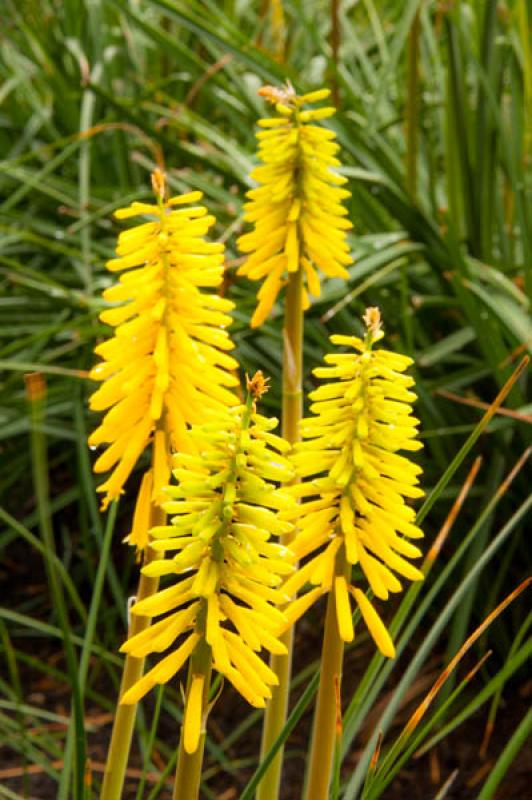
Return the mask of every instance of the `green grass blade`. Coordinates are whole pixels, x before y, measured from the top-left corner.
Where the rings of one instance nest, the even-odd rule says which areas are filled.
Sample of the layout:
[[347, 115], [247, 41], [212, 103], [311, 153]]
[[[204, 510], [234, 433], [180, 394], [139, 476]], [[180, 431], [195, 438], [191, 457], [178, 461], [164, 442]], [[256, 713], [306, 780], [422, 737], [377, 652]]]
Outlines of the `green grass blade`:
[[516, 756], [529, 738], [532, 732], [532, 709], [529, 709], [501, 753], [477, 797], [477, 800], [492, 800], [498, 787]]
[[316, 693], [319, 683], [319, 669], [313, 676], [307, 685], [304, 691], [291, 712], [282, 730], [269, 751], [247, 784], [240, 796], [240, 800], [252, 800], [256, 789], [278, 750], [282, 747]]
[[[33, 475], [39, 515], [39, 524], [45, 547], [45, 562], [55, 609], [58, 615], [64, 643], [64, 648], [72, 690], [72, 711], [75, 731], [74, 770], [74, 799], [81, 800], [84, 796], [84, 782], [86, 751], [84, 724], [83, 696], [78, 677], [78, 665], [73, 643], [65, 600], [54, 561], [51, 556], [56, 551], [49, 504], [49, 495], [47, 449], [45, 438], [40, 429], [44, 415], [46, 389], [42, 376], [34, 375], [27, 378], [28, 395], [32, 422], [31, 440], [32, 450]], [[66, 800], [69, 785], [68, 778], [59, 785], [58, 800]]]
[[[378, 722], [378, 730], [385, 731], [389, 725], [404, 691], [411, 681], [428, 655], [432, 647], [465, 594], [478, 575], [506, 540], [516, 526], [525, 516], [532, 505], [531, 495], [517, 510], [499, 532], [469, 574], [462, 580], [436, 621], [433, 625], [402, 676], [391, 700]], [[344, 800], [354, 800], [363, 783], [366, 769], [376, 741], [375, 733], [365, 749], [364, 754], [348, 782], [344, 794]], [[475, 532], [475, 528], [468, 536], [470, 541]], [[344, 752], [346, 746], [344, 741]]]

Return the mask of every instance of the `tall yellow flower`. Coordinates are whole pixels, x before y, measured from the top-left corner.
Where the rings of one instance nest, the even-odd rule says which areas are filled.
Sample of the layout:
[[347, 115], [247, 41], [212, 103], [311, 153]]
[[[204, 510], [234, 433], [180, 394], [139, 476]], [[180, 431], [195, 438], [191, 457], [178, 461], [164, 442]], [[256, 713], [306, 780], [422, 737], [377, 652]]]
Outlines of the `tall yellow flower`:
[[[260, 165], [250, 175], [260, 185], [246, 193], [250, 201], [245, 204], [245, 220], [254, 224], [254, 231], [239, 237], [238, 244], [242, 252], [250, 254], [238, 273], [254, 280], [266, 278], [258, 293], [259, 303], [250, 322], [253, 327], [260, 325], [269, 314], [288, 273], [302, 269], [309, 293], [317, 297], [321, 293], [317, 269], [330, 277], [349, 278], [346, 266], [352, 263], [345, 232], [352, 227], [342, 201], [351, 194], [341, 186], [347, 181], [333, 170], [341, 165], [335, 156], [339, 149], [334, 132], [312, 123], [331, 117], [336, 111], [332, 106], [305, 110], [304, 105], [326, 99], [331, 92], [325, 89], [298, 97], [289, 84], [285, 89], [264, 88], [259, 92], [275, 105], [278, 116], [259, 120], [259, 126], [264, 129], [258, 133]], [[304, 307], [308, 307], [308, 297], [305, 289]]]
[[[404, 500], [424, 495], [417, 484], [421, 469], [406, 457], [398, 454], [398, 450], [415, 451], [422, 446], [416, 439], [418, 420], [412, 415], [411, 404], [417, 397], [411, 390], [413, 379], [402, 374], [412, 362], [410, 358], [373, 347], [383, 336], [378, 309], [368, 309], [365, 318], [367, 332], [364, 340], [351, 336], [336, 335], [331, 337], [332, 343], [353, 348], [355, 353], [332, 354], [325, 357], [328, 366], [314, 370], [315, 376], [328, 380], [311, 394], [313, 416], [302, 420], [303, 442], [296, 446], [293, 458], [297, 473], [306, 480], [291, 490], [305, 500], [300, 507], [298, 534], [290, 546], [297, 558], [308, 560], [285, 584], [285, 591], [292, 595], [309, 582], [334, 593], [338, 630], [342, 641], [351, 641], [354, 635], [350, 598], [354, 597], [369, 631], [383, 654], [392, 658], [395, 653], [391, 638], [370, 601], [351, 581], [352, 566], [358, 565], [376, 597], [385, 600], [391, 592], [400, 592], [402, 587], [397, 575], [412, 580], [422, 580], [423, 574], [407, 560], [421, 556], [421, 551], [409, 540], [423, 537], [422, 531], [415, 525], [415, 512]], [[308, 605], [303, 594], [295, 613], [289, 613], [291, 619]], [[346, 567], [338, 570], [339, 563]]]
[[[152, 177], [158, 204], [135, 203], [114, 213], [119, 220], [142, 215], [149, 220], [120, 234], [116, 257], [106, 264], [111, 272], [122, 272], [119, 283], [104, 291], [105, 300], [120, 304], [103, 312], [99, 318], [116, 329], [113, 336], [94, 349], [103, 361], [93, 368], [90, 377], [103, 383], [90, 399], [90, 409], [106, 412], [102, 423], [88, 439], [91, 446], [108, 445], [93, 467], [97, 473], [112, 471], [110, 477], [97, 490], [105, 493], [104, 506], [119, 495], [136, 462], [154, 436], [155, 443], [154, 470], [141, 489], [149, 499], [152, 477], [154, 494], [167, 479], [165, 448], [156, 446], [164, 439], [162, 427], [167, 431], [173, 449], [191, 450], [188, 426], [201, 420], [205, 410], [236, 404], [235, 394], [227, 388], [236, 385], [237, 379], [232, 372], [238, 365], [227, 353], [233, 346], [225, 328], [232, 322], [228, 313], [234, 304], [211, 292], [221, 285], [223, 274], [223, 244], [206, 242], [204, 236], [216, 221], [202, 205], [188, 205], [201, 199], [201, 191], [165, 199], [164, 175], [157, 170]], [[141, 518], [146, 503], [138, 508]]]
[[[248, 702], [262, 708], [278, 678], [258, 655], [262, 648], [275, 653], [287, 652], [277, 633], [287, 620], [275, 606], [289, 600], [282, 587], [283, 578], [293, 570], [291, 552], [270, 540], [270, 536], [292, 531], [291, 523], [278, 519], [278, 511], [289, 512], [295, 505], [294, 499], [271, 482], [292, 479], [293, 469], [284, 454], [290, 445], [271, 432], [277, 420], [267, 419], [257, 413], [250, 393], [247, 403], [222, 412], [214, 412], [207, 423], [191, 428], [197, 454], [176, 454], [174, 475], [179, 483], [166, 489], [173, 499], [163, 506], [172, 517], [171, 524], [152, 529], [152, 549], [159, 553], [177, 552], [173, 557], [153, 561], [142, 570], [150, 576], [172, 575], [172, 585], [132, 607], [132, 614], [161, 617], [150, 628], [126, 642], [121, 650], [138, 657], [172, 648], [170, 652], [125, 694], [122, 703], [135, 703], [155, 685], [169, 681], [198, 648], [207, 645], [211, 652], [213, 666], [230, 681]], [[194, 752], [199, 740], [203, 676], [199, 674], [192, 677], [185, 719], [184, 739], [186, 752]], [[261, 389], [260, 377], [251, 384], [251, 389], [258, 394]]]

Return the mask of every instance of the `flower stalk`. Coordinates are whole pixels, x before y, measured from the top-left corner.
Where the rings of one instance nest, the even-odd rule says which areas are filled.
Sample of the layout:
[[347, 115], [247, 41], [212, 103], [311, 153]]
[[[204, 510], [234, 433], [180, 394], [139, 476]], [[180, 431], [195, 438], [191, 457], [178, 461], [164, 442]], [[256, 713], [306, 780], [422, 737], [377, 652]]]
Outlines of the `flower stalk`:
[[[134, 728], [136, 715], [137, 705], [128, 706], [120, 704], [120, 698], [143, 676], [145, 659], [132, 656], [128, 654], [125, 658], [119, 693], [119, 703], [116, 710], [100, 796], [100, 800], [117, 800], [121, 798]], [[158, 590], [158, 578], [152, 578], [141, 573], [139, 580], [136, 598], [139, 601], [151, 596]], [[149, 618], [132, 617], [128, 630], [128, 636], [133, 636], [142, 632], [150, 623]], [[164, 524], [164, 514], [154, 508], [153, 524]], [[145, 564], [149, 563], [154, 554], [147, 548], [145, 555]]]
[[[122, 796], [123, 787], [135, 723], [137, 704], [127, 706], [120, 703], [121, 699], [142, 676], [144, 671], [145, 658], [127, 654], [124, 663], [119, 693], [119, 702], [116, 710], [103, 778], [100, 800], [119, 800]], [[129, 543], [136, 546], [139, 556], [143, 558], [144, 565], [149, 564], [156, 555], [149, 544], [149, 531], [151, 527], [165, 524], [166, 514], [152, 499], [153, 472], [157, 472], [156, 466], [165, 456], [168, 449], [167, 436], [163, 428], [159, 425], [152, 453], [152, 468], [144, 476], [138, 496], [131, 534], [127, 538]], [[152, 596], [158, 590], [159, 578], [150, 576], [141, 571], [135, 601], [139, 602]], [[149, 618], [130, 615], [128, 626], [128, 637], [138, 635], [148, 627], [151, 621]]]
[[[290, 274], [286, 293], [283, 356], [282, 413], [282, 435], [291, 445], [299, 440], [299, 426], [302, 415], [302, 368], [303, 314], [302, 299], [303, 281], [302, 270]], [[279, 685], [272, 690], [272, 697], [265, 712], [261, 745], [261, 758], [265, 757], [283, 728], [287, 715], [292, 663], [294, 627], [290, 625], [280, 638], [286, 649], [286, 654], [271, 654], [270, 667], [279, 679]], [[283, 748], [279, 748], [258, 788], [256, 800], [267, 800], [278, 797], [283, 761]], [[293, 534], [289, 534], [281, 538], [281, 543], [289, 545]]]
[[303, 307], [302, 303], [303, 281], [302, 270], [296, 272], [289, 275], [286, 295], [283, 337], [282, 434], [285, 439], [292, 444], [300, 439], [299, 425], [302, 415], [303, 324]]
[[[232, 406], [237, 400], [230, 388], [238, 382], [232, 372], [237, 364], [227, 353], [233, 346], [225, 329], [230, 322], [231, 302], [205, 290], [220, 286], [223, 276], [223, 244], [206, 242], [205, 235], [215, 221], [203, 206], [190, 205], [201, 199], [200, 191], [168, 198], [165, 175], [158, 168], [151, 176], [157, 204], [135, 203], [114, 213], [120, 220], [142, 215], [149, 220], [120, 234], [115, 258], [107, 263], [108, 270], [121, 273], [119, 281], [104, 292], [104, 299], [117, 304], [103, 311], [100, 318], [115, 329], [112, 337], [97, 346], [96, 352], [103, 360], [92, 369], [91, 377], [102, 384], [91, 397], [91, 409], [105, 412], [104, 419], [88, 440], [92, 448], [106, 447], [93, 466], [96, 472], [112, 472], [98, 490], [104, 493], [102, 508], [121, 494], [125, 483], [148, 444], [152, 447], [152, 466], [143, 476], [137, 498], [131, 533], [126, 539], [144, 563], [136, 596], [137, 605], [148, 602], [158, 590], [159, 576], [148, 572], [156, 554], [148, 531], [165, 526], [166, 516], [160, 507], [161, 490], [168, 482], [171, 450], [189, 451], [194, 448], [189, 437], [190, 424], [202, 418], [205, 411]], [[120, 701], [115, 718], [100, 800], [118, 800], [121, 796], [135, 721], [137, 702], [123, 703], [143, 677], [145, 654], [127, 652], [121, 681]], [[132, 615], [127, 634], [132, 641], [150, 629], [151, 615]]]
[[285, 456], [289, 443], [271, 432], [278, 422], [258, 415], [255, 402], [267, 388], [261, 372], [248, 382], [247, 403], [205, 416], [205, 424], [191, 427], [190, 435], [195, 447], [195, 453], [177, 453], [174, 458], [176, 484], [164, 489], [169, 501], [162, 505], [171, 516], [170, 524], [151, 529], [151, 547], [160, 556], [142, 569], [149, 576], [171, 576], [171, 584], [132, 608], [133, 616], [161, 617], [125, 643], [121, 650], [139, 657], [167, 651], [166, 655], [120, 698], [123, 705], [133, 705], [155, 685], [169, 682], [189, 660], [186, 703], [180, 741], [174, 797], [196, 800], [199, 787], [211, 668], [222, 674], [253, 707], [264, 708], [279, 678], [258, 655], [262, 649], [280, 654], [287, 653], [278, 633], [289, 622], [277, 606], [285, 606], [290, 597], [281, 589], [284, 577], [294, 571], [292, 554], [284, 545], [269, 541], [272, 535], [289, 534], [294, 526], [279, 516], [280, 510], [292, 516], [296, 503], [289, 493], [274, 484], [291, 481], [295, 472]]
[[423, 573], [406, 559], [421, 557], [421, 550], [409, 541], [424, 536], [414, 523], [415, 513], [406, 500], [424, 495], [418, 484], [419, 467], [396, 451], [414, 451], [422, 447], [416, 439], [418, 420], [413, 416], [411, 406], [416, 397], [411, 390], [413, 379], [403, 374], [412, 361], [407, 357], [374, 347], [383, 336], [379, 309], [369, 308], [364, 317], [366, 332], [364, 338], [337, 335], [330, 338], [334, 343], [350, 347], [356, 352], [334, 353], [325, 357], [326, 366], [315, 369], [315, 376], [328, 380], [310, 394], [312, 414], [303, 420], [301, 427], [303, 441], [297, 444], [291, 458], [302, 481], [289, 489], [302, 500], [298, 513], [298, 530], [290, 546], [296, 558], [305, 559], [302, 567], [285, 581], [285, 591], [293, 596], [307, 584], [318, 587], [299, 596], [285, 613], [292, 622], [313, 604], [322, 592], [328, 592], [327, 614], [311, 751], [304, 800], [321, 800], [328, 795], [341, 707], [340, 692], [344, 643], [355, 639], [351, 603], [352, 596], [376, 645], [385, 657], [395, 657], [393, 641], [371, 601], [357, 585], [359, 572], [367, 580], [375, 597], [383, 601], [403, 587], [396, 574], [411, 580], [423, 580]]
[[[299, 440], [299, 425], [302, 413], [303, 312], [309, 305], [309, 295], [320, 296], [319, 270], [328, 277], [348, 277], [346, 266], [352, 262], [345, 232], [351, 228], [342, 201], [350, 195], [342, 186], [347, 180], [333, 170], [341, 164], [335, 157], [338, 148], [333, 131], [314, 124], [335, 114], [334, 107], [304, 108], [329, 97], [329, 90], [321, 90], [298, 97], [291, 85], [281, 88], [265, 86], [258, 93], [274, 106], [277, 116], [259, 120], [259, 157], [262, 163], [250, 176], [260, 185], [248, 193], [249, 202], [245, 206], [245, 219], [254, 224], [254, 230], [240, 237], [238, 246], [249, 256], [238, 272], [253, 280], [265, 278], [257, 294], [259, 302], [251, 321], [252, 328], [261, 325], [270, 314], [282, 288], [286, 285], [284, 313], [282, 429], [284, 438], [292, 445]], [[290, 684], [293, 632], [290, 627], [282, 637], [287, 649], [286, 655], [274, 654], [270, 665], [280, 680], [265, 711], [261, 753], [262, 759], [269, 752], [285, 724]], [[260, 785], [257, 794], [258, 800], [274, 800], [278, 797], [283, 754], [280, 747]]]
[[[322, 800], [328, 796], [334, 753], [337, 742], [337, 734], [339, 710], [338, 702], [341, 691], [342, 672], [344, 652], [344, 641], [340, 635], [338, 625], [335, 595], [331, 591], [328, 595], [320, 668], [320, 681], [317, 697], [308, 762], [309, 768], [307, 772], [304, 793], [305, 800]], [[335, 565], [335, 575], [348, 580], [349, 569], [344, 550], [342, 547], [337, 553]]]

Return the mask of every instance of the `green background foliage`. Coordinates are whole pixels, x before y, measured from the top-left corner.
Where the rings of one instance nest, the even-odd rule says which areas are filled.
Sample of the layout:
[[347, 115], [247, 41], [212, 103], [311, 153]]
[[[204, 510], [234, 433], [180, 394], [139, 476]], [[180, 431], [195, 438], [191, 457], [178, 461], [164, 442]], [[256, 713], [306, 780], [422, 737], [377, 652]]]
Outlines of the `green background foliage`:
[[[123, 636], [127, 599], [137, 571], [125, 549], [110, 545], [115, 515], [106, 521], [98, 511], [85, 434], [97, 421], [87, 413], [88, 382], [83, 375], [93, 362], [92, 347], [108, 330], [98, 320], [101, 290], [112, 282], [104, 267], [120, 227], [110, 216], [118, 206], [151, 196], [149, 173], [158, 163], [165, 166], [173, 192], [200, 189], [218, 221], [214, 235], [227, 244], [228, 269], [224, 291], [237, 302], [233, 333], [243, 370], [262, 369], [273, 377], [266, 409], [279, 411], [282, 335], [280, 309], [260, 330], [249, 330], [257, 285], [236, 278], [236, 237], [242, 229], [242, 205], [255, 152], [254, 121], [266, 111], [256, 89], [290, 80], [298, 92], [331, 85], [340, 111], [330, 123], [337, 133], [350, 192], [351, 244], [354, 260], [348, 283], [329, 279], [305, 319], [305, 368], [308, 389], [332, 332], [358, 332], [364, 306], [380, 305], [390, 346], [414, 357], [425, 448], [422, 458], [431, 508], [424, 522], [429, 548], [476, 454], [484, 463], [451, 535], [426, 584], [411, 591], [396, 613], [400, 659], [392, 664], [375, 655], [347, 707], [334, 796], [379, 798], [402, 764], [389, 758], [388, 771], [366, 774], [376, 736], [365, 745], [357, 766], [347, 757], [366, 715], [392, 686], [395, 691], [378, 727], [389, 730], [405, 695], [430, 658], [441, 669], [491, 610], [526, 576], [527, 557], [522, 529], [529, 502], [527, 482], [519, 474], [505, 493], [496, 490], [529, 443], [532, 405], [528, 402], [526, 369], [472, 451], [461, 455], [452, 473], [445, 472], [490, 403], [532, 344], [530, 313], [532, 262], [530, 183], [532, 60], [528, 30], [532, 11], [527, 0], [464, 0], [454, 3], [387, 0], [334, 3], [284, 0], [284, 26], [273, 25], [272, 3], [202, 0], [1, 0], [0, 79], [0, 468], [2, 581], [11, 588], [20, 563], [20, 584], [0, 609], [0, 657], [5, 663], [0, 684], [0, 735], [14, 763], [39, 765], [63, 797], [82, 795], [83, 764], [73, 758], [72, 776], [58, 767], [67, 735], [41, 723], [64, 721], [61, 715], [27, 697], [27, 685], [38, 676], [72, 687], [75, 706], [112, 711], [119, 673], [117, 647]], [[478, 658], [489, 648], [495, 652], [457, 702], [452, 687], [443, 691], [429, 737], [490, 701], [494, 715], [508, 680], [515, 678], [531, 645], [522, 603], [519, 599], [475, 646]], [[241, 791], [257, 761], [235, 759], [239, 741], [258, 718], [247, 711], [224, 741], [210, 740], [204, 795], [212, 798], [220, 776]], [[493, 744], [494, 763], [479, 797], [491, 798], [532, 723], [525, 716], [508, 742]], [[139, 716], [139, 748], [147, 770], [161, 768], [149, 760], [152, 714], [179, 715], [179, 695], [173, 689]], [[46, 404], [29, 412], [22, 375], [39, 370], [47, 379]], [[39, 571], [46, 564], [49, 590], [31, 593], [25, 559]], [[122, 500], [114, 541], [127, 532], [131, 495]], [[307, 687], [300, 702], [312, 698], [312, 658], [294, 680]], [[139, 787], [138, 797], [164, 797], [163, 779]], [[162, 759], [171, 766], [174, 739], [155, 739]], [[7, 781], [0, 797], [24, 796], [24, 784]], [[86, 738], [78, 717], [69, 737]], [[64, 641], [65, 658], [49, 660]], [[296, 705], [294, 725], [305, 708]]]

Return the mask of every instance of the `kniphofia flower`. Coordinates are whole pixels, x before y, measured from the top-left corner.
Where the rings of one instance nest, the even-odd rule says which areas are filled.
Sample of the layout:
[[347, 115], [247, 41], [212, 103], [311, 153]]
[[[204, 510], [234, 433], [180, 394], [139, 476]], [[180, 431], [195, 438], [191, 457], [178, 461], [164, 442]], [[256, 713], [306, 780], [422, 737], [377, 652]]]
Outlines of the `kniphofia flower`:
[[189, 451], [194, 448], [187, 433], [189, 425], [200, 421], [205, 411], [235, 404], [235, 396], [229, 388], [237, 384], [233, 371], [238, 364], [227, 352], [233, 346], [225, 328], [232, 322], [228, 313], [234, 305], [215, 293], [223, 278], [223, 244], [205, 241], [205, 236], [216, 220], [202, 205], [193, 205], [202, 198], [201, 191], [165, 199], [165, 182], [159, 170], [152, 176], [158, 204], [136, 202], [114, 213], [119, 220], [142, 215], [147, 220], [120, 234], [115, 258], [106, 263], [109, 271], [122, 273], [117, 284], [104, 291], [104, 299], [120, 304], [104, 311], [99, 318], [115, 328], [113, 336], [96, 347], [95, 352], [104, 360], [91, 371], [91, 378], [104, 382], [90, 399], [90, 409], [106, 412], [102, 422], [89, 439], [90, 446], [107, 445], [93, 467], [97, 473], [113, 471], [97, 490], [105, 493], [104, 506], [119, 495], [137, 460], [151, 441], [155, 443], [153, 474], [146, 474], [140, 493], [146, 501], [137, 505], [137, 530], [145, 529], [143, 518], [152, 492], [156, 495], [162, 484], [168, 481], [163, 429], [167, 432], [173, 449]]
[[[273, 483], [293, 478], [293, 469], [284, 454], [290, 445], [271, 432], [277, 422], [257, 414], [250, 394], [247, 403], [221, 412], [214, 412], [207, 423], [192, 427], [191, 432], [197, 450], [196, 454], [179, 453], [174, 456], [177, 484], [166, 489], [172, 499], [163, 506], [172, 517], [171, 524], [152, 529], [152, 549], [158, 553], [173, 555], [153, 561], [142, 569], [149, 576], [171, 576], [171, 585], [132, 607], [133, 614], [160, 618], [145, 631], [126, 641], [121, 650], [137, 657], [172, 650], [124, 695], [122, 703], [135, 703], [155, 685], [168, 682], [186, 662], [198, 646], [208, 645], [211, 650], [213, 667], [228, 679], [248, 702], [257, 707], [264, 707], [278, 678], [259, 656], [261, 649], [282, 654], [287, 650], [277, 637], [286, 620], [276, 606], [288, 601], [281, 582], [294, 569], [290, 550], [270, 540], [271, 536], [291, 532], [291, 523], [279, 519], [278, 511], [289, 512], [295, 505], [294, 498]], [[185, 713], [185, 748], [193, 752], [198, 742], [201, 691], [198, 687], [188, 700], [195, 705]]]
[[323, 100], [329, 96], [329, 90], [324, 89], [298, 97], [290, 85], [281, 90], [266, 86], [259, 92], [275, 105], [277, 116], [259, 120], [259, 159], [263, 163], [252, 172], [250, 177], [260, 185], [246, 193], [249, 200], [245, 205], [245, 220], [254, 224], [254, 230], [238, 239], [239, 248], [249, 256], [238, 272], [253, 280], [265, 279], [257, 294], [259, 302], [251, 321], [252, 326], [259, 326], [269, 314], [288, 274], [302, 269], [304, 276], [304, 308], [308, 307], [307, 289], [314, 296], [320, 296], [319, 270], [329, 277], [349, 278], [346, 266], [352, 263], [345, 232], [351, 228], [343, 202], [350, 194], [343, 186], [347, 179], [334, 171], [341, 163], [335, 156], [339, 149], [334, 131], [314, 124], [335, 114], [334, 106], [305, 109], [305, 105]]
[[[288, 614], [292, 619], [304, 611], [322, 591], [334, 591], [339, 635], [346, 642], [354, 637], [350, 594], [354, 599], [371, 634], [382, 653], [392, 658], [395, 653], [393, 643], [373, 605], [360, 588], [351, 582], [352, 567], [357, 565], [377, 598], [386, 600], [390, 593], [402, 591], [398, 576], [415, 581], [424, 576], [409, 560], [421, 556], [421, 550], [410, 541], [423, 537], [422, 531], [415, 525], [415, 512], [405, 499], [424, 495], [418, 485], [421, 468], [397, 451], [416, 451], [422, 446], [416, 439], [418, 420], [413, 416], [411, 406], [417, 397], [412, 391], [413, 379], [403, 374], [412, 362], [409, 357], [373, 347], [383, 335], [378, 309], [368, 309], [365, 318], [367, 333], [363, 340], [353, 336], [334, 335], [330, 338], [333, 343], [351, 348], [356, 352], [336, 353], [325, 357], [326, 366], [314, 370], [314, 375], [327, 381], [310, 394], [312, 416], [303, 420], [301, 430], [304, 441], [297, 445], [292, 459], [302, 483], [291, 488], [302, 499], [297, 534], [291, 547], [297, 558], [307, 561], [285, 584], [285, 591], [293, 595], [308, 582], [320, 587], [295, 600], [295, 610]], [[338, 571], [338, 553], [347, 569]]]

